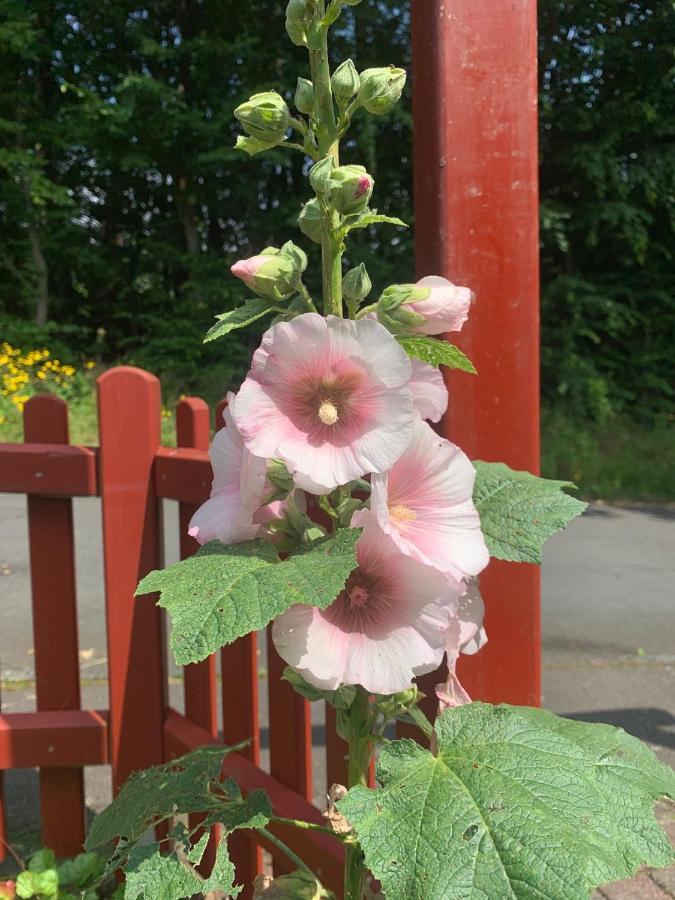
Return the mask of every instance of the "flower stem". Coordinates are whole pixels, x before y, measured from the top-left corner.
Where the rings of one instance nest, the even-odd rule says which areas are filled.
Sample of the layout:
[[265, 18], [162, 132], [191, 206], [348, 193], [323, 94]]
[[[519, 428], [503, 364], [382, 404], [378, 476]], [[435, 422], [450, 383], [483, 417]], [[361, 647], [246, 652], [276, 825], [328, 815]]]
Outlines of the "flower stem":
[[[325, 0], [318, 0], [314, 22], [314, 29], [309, 46], [310, 67], [314, 93], [314, 122], [317, 134], [319, 159], [332, 157], [336, 166], [339, 166], [339, 139], [332, 94], [328, 49], [328, 26], [320, 24], [325, 14]], [[321, 205], [321, 232], [324, 314], [343, 317], [342, 281], [342, 242], [336, 237], [341, 218], [335, 210]]]
[[[348, 787], [367, 786], [370, 765], [371, 749], [370, 700], [369, 694], [359, 686], [354, 700], [350, 708], [348, 716]], [[344, 895], [345, 900], [362, 900], [364, 889], [365, 871], [363, 850], [358, 845], [346, 847], [345, 868]]]
[[349, 836], [337, 833], [329, 827], [306, 821], [276, 816], [273, 816], [270, 820], [272, 823], [291, 826], [303, 830], [307, 830], [327, 834], [342, 842], [347, 841]]
[[258, 833], [287, 856], [297, 867], [310, 875], [314, 878], [315, 876], [313, 872], [301, 858], [282, 841], [269, 831], [263, 828], [258, 828]]

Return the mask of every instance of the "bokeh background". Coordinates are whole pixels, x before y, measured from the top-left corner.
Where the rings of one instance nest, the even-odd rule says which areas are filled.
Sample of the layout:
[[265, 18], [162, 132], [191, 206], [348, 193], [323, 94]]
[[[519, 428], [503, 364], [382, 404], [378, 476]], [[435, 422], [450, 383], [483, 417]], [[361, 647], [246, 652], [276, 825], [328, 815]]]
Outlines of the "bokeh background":
[[[242, 302], [243, 288], [229, 273], [229, 264], [269, 244], [299, 238], [295, 221], [308, 189], [302, 155], [277, 151], [250, 159], [232, 149], [237, 131], [232, 109], [253, 92], [272, 88], [287, 94], [306, 65], [305, 53], [289, 44], [280, 25], [284, 5], [272, 0], [114, 0], [0, 0], [0, 396], [0, 440], [20, 439], [20, 410], [30, 394], [49, 387], [71, 401], [73, 439], [96, 442], [92, 381], [102, 368], [122, 361], [143, 366], [163, 378], [167, 440], [172, 432], [171, 405], [183, 393], [197, 393], [212, 401], [237, 384], [259, 335], [253, 330], [204, 347], [200, 341], [215, 315]], [[675, 500], [675, 477], [669, 464], [674, 426], [675, 95], [672, 90], [673, 7], [662, 0], [540, 0], [540, 67], [543, 474], [573, 479], [587, 498]], [[364, 162], [376, 179], [375, 205], [412, 223], [412, 121], [409, 83], [403, 103], [387, 118], [358, 117], [343, 159]], [[391, 62], [411, 70], [408, 5], [394, 0], [363, 0], [356, 19], [348, 9], [336, 30], [332, 48], [338, 61], [352, 55], [359, 68]], [[350, 247], [351, 262], [365, 261], [377, 291], [389, 283], [413, 280], [413, 229], [364, 232]], [[310, 285], [318, 287], [318, 248], [311, 250]], [[481, 303], [500, 303], [499, 296], [479, 298]]]

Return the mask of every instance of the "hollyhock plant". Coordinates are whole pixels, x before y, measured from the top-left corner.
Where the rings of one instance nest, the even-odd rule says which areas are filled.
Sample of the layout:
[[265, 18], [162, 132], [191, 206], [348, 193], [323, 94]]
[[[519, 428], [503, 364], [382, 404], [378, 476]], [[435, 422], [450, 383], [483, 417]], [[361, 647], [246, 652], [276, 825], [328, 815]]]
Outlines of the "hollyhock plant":
[[358, 566], [333, 604], [324, 610], [304, 605], [293, 606], [275, 621], [272, 634], [275, 646], [281, 657], [315, 687], [333, 691], [341, 685], [360, 685], [372, 693], [392, 694], [409, 688], [413, 676], [435, 670], [439, 665], [445, 652], [448, 623], [455, 610], [461, 587], [431, 568], [420, 564], [400, 553], [393, 542], [375, 526], [363, 530], [356, 549]]
[[318, 493], [326, 493], [364, 475], [388, 470], [407, 447], [412, 434], [414, 415], [410, 385], [411, 365], [405, 353], [383, 326], [373, 320], [349, 321], [307, 312], [288, 323], [279, 323], [268, 330], [253, 357], [252, 367], [237, 396], [234, 416], [248, 451], [258, 456], [282, 458], [302, 488]]
[[459, 448], [436, 434], [427, 423], [417, 419], [410, 445], [389, 471], [372, 476], [371, 510], [356, 513], [353, 524], [362, 525], [373, 520], [390, 537], [404, 554], [460, 580], [478, 574], [488, 563], [489, 555], [481, 529], [479, 516], [472, 499], [475, 471], [467, 457]]
[[225, 427], [220, 429], [214, 437], [209, 453], [214, 475], [210, 498], [195, 512], [189, 524], [189, 534], [202, 544], [215, 540], [230, 544], [253, 539], [259, 531], [260, 523], [254, 521], [254, 516], [261, 506], [268, 489], [266, 478], [267, 463], [265, 459], [253, 456], [245, 447], [233, 417], [235, 398], [231, 392], [228, 396], [228, 405], [224, 411]]
[[443, 377], [438, 368], [413, 358], [411, 359], [412, 373], [410, 382], [413, 398], [413, 404], [420, 417], [435, 423], [439, 422], [447, 410], [448, 404], [448, 392]]
[[[190, 558], [142, 579], [137, 594], [157, 593], [172, 622], [171, 645], [178, 665], [197, 663], [249, 636], [227, 660], [227, 691], [243, 691], [250, 711], [256, 690], [250, 655], [255, 633], [269, 627], [288, 682], [303, 698], [331, 706], [326, 722], [329, 773], [345, 760], [344, 783], [330, 786], [324, 822], [291, 819], [300, 805], [255, 789], [255, 766], [222, 763], [230, 749], [214, 747], [201, 704], [198, 723], [172, 709], [162, 724], [171, 748], [202, 739], [209, 745], [133, 778], [94, 823], [87, 848], [117, 845], [107, 871], [127, 870], [129, 894], [175, 900], [197, 895], [237, 896], [257, 843], [292, 862], [295, 873], [254, 881], [255, 896], [358, 900], [379, 896], [394, 900], [445, 900], [453, 897], [582, 899], [601, 882], [625, 877], [642, 865], [667, 864], [673, 853], [650, 814], [660, 794], [675, 796], [673, 774], [635, 740], [619, 730], [560, 719], [545, 710], [473, 702], [455, 672], [460, 654], [476, 653], [487, 641], [477, 577], [492, 555], [511, 562], [538, 562], [545, 539], [583, 511], [585, 505], [563, 492], [567, 486], [495, 463], [470, 462], [462, 450], [432, 430], [449, 405], [440, 366], [458, 369], [457, 380], [477, 374], [462, 350], [433, 336], [464, 327], [473, 293], [438, 276], [385, 287], [376, 303], [364, 306], [373, 286], [365, 266], [350, 249], [351, 269], [343, 275], [343, 257], [352, 230], [406, 224], [369, 207], [375, 182], [361, 165], [340, 166], [340, 144], [355, 114], [385, 115], [401, 97], [407, 73], [392, 66], [359, 71], [350, 60], [331, 73], [328, 31], [346, 7], [358, 7], [360, 0], [289, 0], [285, 24], [292, 43], [309, 51], [310, 69], [298, 82], [294, 113], [276, 91], [255, 95], [234, 112], [246, 132], [235, 145], [252, 156], [265, 151], [301, 153], [313, 197], [303, 204], [298, 223], [302, 233], [321, 248], [321, 276], [302, 283], [308, 256], [291, 241], [234, 264], [232, 271], [252, 295], [219, 316], [205, 338], [210, 341], [274, 315], [239, 393], [229, 396], [225, 428], [216, 435], [210, 453], [214, 476], [211, 496], [194, 515], [189, 531], [203, 546]], [[288, 712], [287, 698], [270, 689], [272, 732], [283, 742], [278, 723]], [[228, 833], [247, 830], [244, 863], [229, 858]], [[424, 738], [425, 746], [391, 738], [395, 723]], [[500, 671], [508, 697], [511, 663], [524, 655], [516, 645]], [[169, 839], [148, 844], [145, 835], [160, 823]], [[247, 715], [222, 729], [240, 740]], [[229, 775], [248, 770], [245, 795]], [[378, 788], [369, 786], [376, 748]], [[311, 748], [287, 740], [286, 747], [307, 755]], [[203, 872], [209, 839], [213, 869]], [[436, 672], [447, 654], [447, 678]], [[310, 845], [312, 868], [301, 858]]]

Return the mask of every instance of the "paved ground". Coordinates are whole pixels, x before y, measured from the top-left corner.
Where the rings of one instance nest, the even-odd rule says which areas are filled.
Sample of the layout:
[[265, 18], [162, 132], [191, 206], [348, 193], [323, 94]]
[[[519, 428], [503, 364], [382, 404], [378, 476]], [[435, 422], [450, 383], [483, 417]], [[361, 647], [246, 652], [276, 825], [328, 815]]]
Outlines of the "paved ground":
[[[668, 764], [675, 765], [675, 509], [628, 510], [597, 505], [548, 543], [543, 565], [543, 622], [544, 704], [556, 712], [590, 721], [611, 722], [644, 739]], [[24, 498], [0, 495], [0, 673], [2, 680], [2, 711], [7, 712], [34, 708], [33, 666]], [[106, 651], [104, 633], [100, 530], [98, 500], [76, 501], [76, 523], [81, 659], [84, 705], [105, 706]], [[15, 835], [22, 844], [35, 829], [36, 773], [26, 771], [10, 775], [8, 782], [10, 814]], [[632, 881], [629, 888], [605, 888], [606, 896], [614, 899], [675, 896], [673, 872]], [[109, 781], [101, 768], [87, 771], [88, 800], [93, 810], [101, 807], [109, 796]], [[176, 505], [166, 503], [167, 562], [175, 560], [177, 551]], [[325, 774], [318, 768], [316, 779], [317, 796], [323, 795]], [[174, 705], [180, 708], [180, 683], [171, 687]], [[675, 831], [673, 812], [664, 809], [661, 814]], [[323, 724], [317, 710], [316, 729], [320, 736]]]

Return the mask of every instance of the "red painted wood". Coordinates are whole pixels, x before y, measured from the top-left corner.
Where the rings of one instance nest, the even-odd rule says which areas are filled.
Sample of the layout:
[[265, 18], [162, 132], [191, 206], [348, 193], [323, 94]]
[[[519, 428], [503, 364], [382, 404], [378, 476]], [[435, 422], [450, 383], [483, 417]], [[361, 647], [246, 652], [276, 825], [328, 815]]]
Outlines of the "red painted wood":
[[212, 471], [208, 454], [204, 449], [176, 448], [160, 447], [157, 452], [154, 471], [155, 489], [158, 497], [175, 500], [195, 506], [199, 505], [209, 497], [212, 479]]
[[[65, 498], [29, 496], [27, 500], [36, 684], [37, 711], [80, 709], [80, 698], [74, 533], [72, 501]], [[43, 768], [39, 774], [42, 833], [43, 844], [53, 849], [59, 857], [73, 856], [80, 852], [85, 834], [85, 801], [82, 769], [50, 768]], [[64, 401], [50, 395], [37, 395], [28, 401], [23, 413], [25, 441], [68, 445], [68, 411]]]
[[97, 711], [62, 710], [31, 713], [0, 714], [0, 770], [46, 766], [55, 767], [75, 767], [104, 764], [109, 762], [107, 712]]
[[118, 789], [131, 772], [163, 761], [163, 725], [166, 703], [165, 642], [162, 614], [150, 595], [135, 600], [134, 593], [141, 576], [162, 565], [159, 505], [154, 491], [153, 464], [160, 441], [160, 416], [161, 402], [159, 381], [147, 372], [130, 367], [120, 367], [104, 373], [98, 380], [100, 447], [100, 488], [102, 507], [109, 671], [110, 719], [110, 750], [114, 792]]
[[73, 446], [45, 445], [38, 443], [0, 443], [0, 492], [63, 496], [95, 496], [97, 492], [96, 451], [85, 447]]
[[[246, 740], [250, 741], [248, 748], [242, 752], [255, 766], [259, 764], [260, 750], [259, 700], [257, 671], [258, 667], [257, 639], [254, 633], [238, 640], [221, 651], [222, 702], [223, 708], [223, 735], [226, 744], [232, 745]], [[262, 857], [260, 848], [245, 835], [234, 833], [229, 840], [230, 853], [235, 864], [239, 880], [249, 886], [257, 873], [262, 872]], [[227, 405], [227, 399], [223, 399], [217, 406], [215, 417], [215, 431], [225, 427], [223, 415]], [[242, 900], [249, 900], [250, 888], [246, 887]], [[208, 482], [210, 491], [212, 475]]]
[[[4, 862], [6, 855], [6, 843], [8, 839], [5, 801], [3, 772], [0, 769], [0, 863]], [[0, 716], [2, 712], [1, 691], [0, 692]]]
[[[446, 434], [473, 458], [504, 461], [512, 467], [539, 471], [538, 248], [536, 61], [536, 1], [526, 0], [509, 5], [508, 15], [497, 14], [492, 0], [413, 0], [415, 211], [418, 277], [436, 273], [475, 290], [476, 300], [463, 334], [450, 336], [474, 360], [479, 376], [453, 372], [447, 378], [451, 397], [449, 413], [444, 424]], [[471, 694], [485, 700], [537, 705], [540, 701], [540, 647], [539, 572], [537, 567], [493, 562], [480, 581], [487, 607], [486, 625], [491, 643], [475, 657], [461, 659], [460, 674]], [[423, 680], [423, 690], [433, 685], [434, 675]]]
[[[260, 787], [269, 794], [276, 814], [284, 817], [302, 819], [323, 825], [320, 811], [304, 797], [271, 776], [257, 768], [249, 759], [238, 753], [231, 753], [224, 759], [223, 774], [234, 778], [244, 793]], [[328, 835], [289, 828], [280, 829], [273, 828], [290, 848], [296, 851], [319, 876], [323, 883], [342, 897], [343, 852], [338, 842]], [[218, 743], [215, 739], [170, 708], [166, 720], [165, 731], [167, 748], [174, 757], [206, 744]], [[274, 847], [268, 846], [276, 861], [278, 852]]]
[[[184, 687], [186, 717], [215, 737], [218, 733], [218, 724], [216, 686], [216, 656], [212, 655], [202, 662], [184, 667]], [[180, 400], [176, 410], [176, 437], [178, 447], [208, 451], [210, 439], [210, 409], [202, 399], [191, 397]], [[181, 560], [187, 558], [195, 553], [199, 545], [188, 533], [189, 522], [197, 508], [196, 504], [181, 502], [179, 506], [179, 539]], [[215, 828], [203, 859], [204, 872], [210, 871], [215, 861], [215, 850], [219, 831]], [[190, 827], [196, 826], [203, 817], [190, 816]], [[196, 834], [196, 840], [201, 836], [201, 831]], [[157, 462], [154, 469], [157, 480]], [[185, 484], [182, 477], [177, 483]]]

